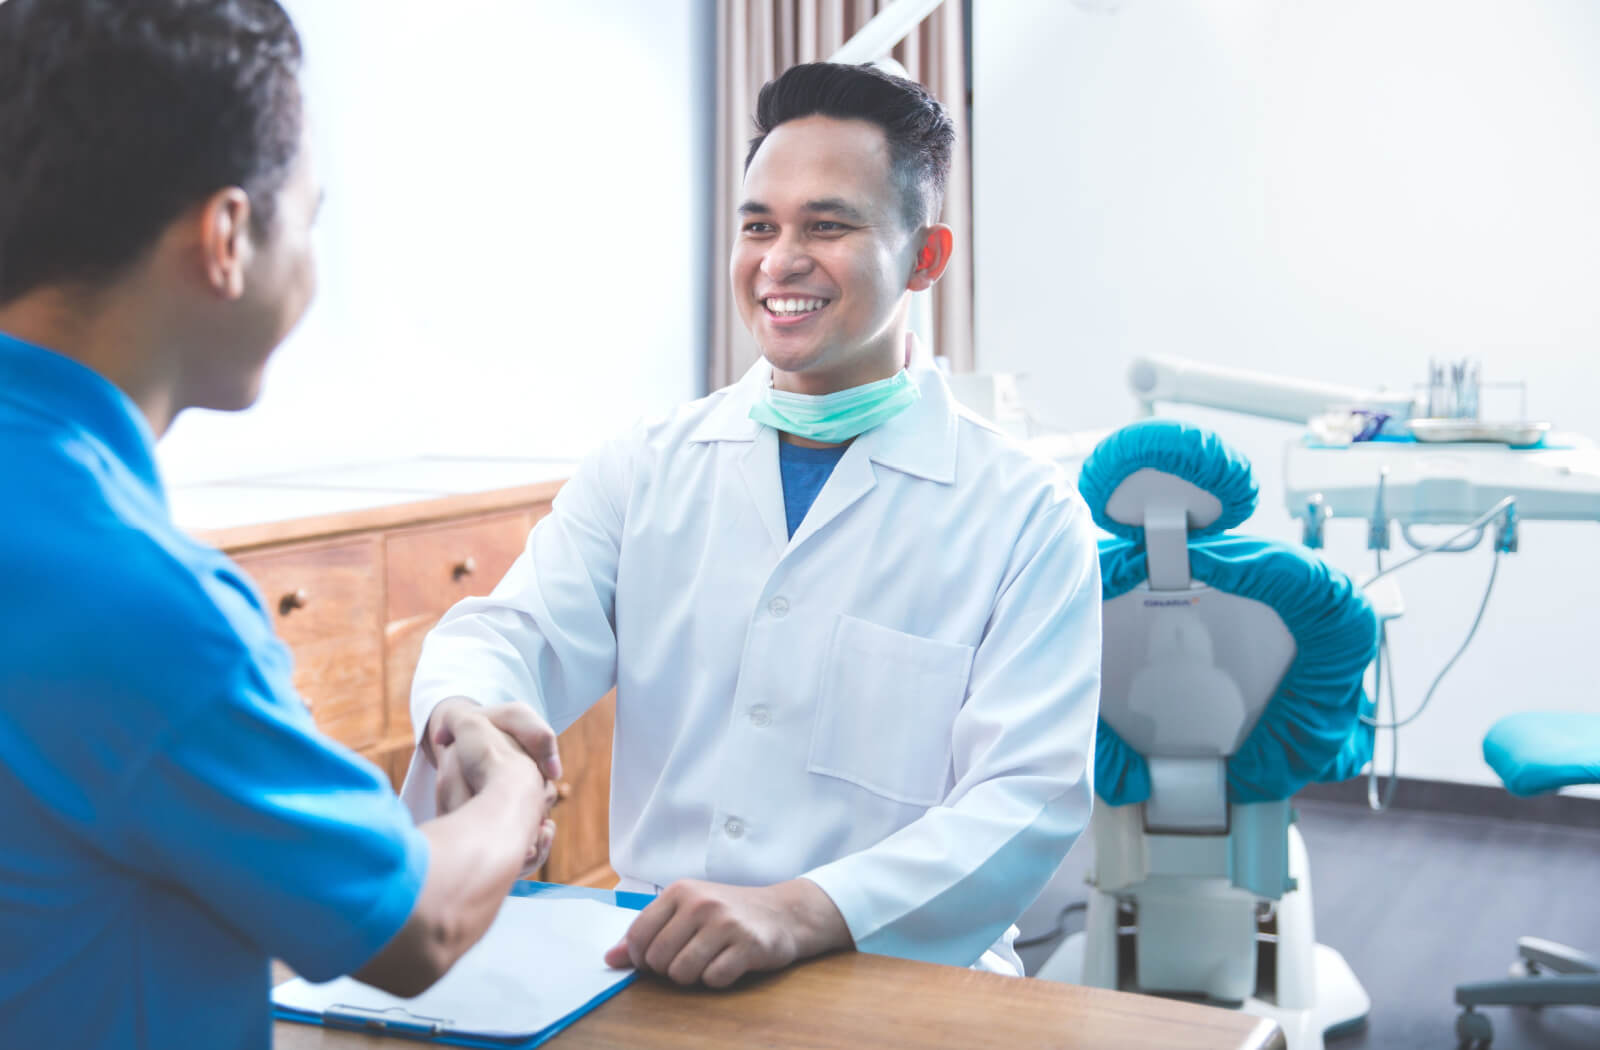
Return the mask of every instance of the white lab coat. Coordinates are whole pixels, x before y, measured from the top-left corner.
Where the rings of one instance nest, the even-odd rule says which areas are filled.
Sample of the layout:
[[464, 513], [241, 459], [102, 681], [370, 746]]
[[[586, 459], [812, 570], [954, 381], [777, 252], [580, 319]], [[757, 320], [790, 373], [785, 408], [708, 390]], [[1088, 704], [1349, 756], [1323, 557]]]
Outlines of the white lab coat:
[[[1089, 820], [1100, 663], [1100, 587], [1094, 532], [1085, 506], [1057, 473], [958, 405], [936, 369], [914, 368], [922, 399], [849, 446], [792, 539], [787, 534], [775, 431], [747, 418], [771, 371], [761, 361], [740, 381], [606, 447], [577, 470], [492, 595], [459, 602], [426, 639], [413, 685], [412, 716], [419, 733], [440, 700], [462, 694], [484, 703], [529, 702], [560, 732], [614, 685], [617, 693], [611, 804], [611, 864], [629, 887], [655, 888], [685, 877], [762, 886], [805, 875], [831, 896], [861, 951], [1020, 973], [1012, 924], [1041, 890]], [[417, 751], [403, 794], [420, 820], [433, 815], [433, 768]]]

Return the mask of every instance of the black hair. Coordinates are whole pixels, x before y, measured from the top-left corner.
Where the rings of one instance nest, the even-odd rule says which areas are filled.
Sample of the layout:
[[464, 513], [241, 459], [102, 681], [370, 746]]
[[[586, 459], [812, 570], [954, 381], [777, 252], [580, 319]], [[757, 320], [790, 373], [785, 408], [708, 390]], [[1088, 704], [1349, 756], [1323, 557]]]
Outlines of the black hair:
[[239, 185], [250, 197], [253, 229], [264, 236], [272, 227], [274, 201], [298, 155], [302, 120], [300, 38], [278, 0], [3, 0], [0, 4], [0, 305], [47, 284], [103, 281], [137, 258], [182, 211], [226, 187]]
[[784, 122], [815, 115], [869, 121], [882, 129], [889, 145], [893, 172], [901, 192], [904, 216], [913, 229], [937, 218], [942, 206], [955, 137], [954, 125], [943, 105], [919, 84], [884, 72], [871, 65], [808, 63], [794, 66], [761, 88], [754, 117], [758, 133], [751, 141], [745, 163], [746, 171], [766, 136]]

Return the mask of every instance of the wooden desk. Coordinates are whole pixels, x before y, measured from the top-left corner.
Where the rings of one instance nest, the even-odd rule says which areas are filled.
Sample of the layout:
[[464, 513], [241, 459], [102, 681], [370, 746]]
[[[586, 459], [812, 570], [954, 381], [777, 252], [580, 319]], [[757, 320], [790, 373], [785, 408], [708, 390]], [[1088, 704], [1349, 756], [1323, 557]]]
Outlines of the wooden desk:
[[[746, 1050], [757, 1047], [802, 1047], [820, 1050], [902, 1047], [932, 1050], [1033, 1050], [1285, 1050], [1284, 1036], [1276, 1024], [1244, 1014], [1180, 1002], [1042, 981], [1019, 979], [851, 952], [816, 959], [726, 992], [687, 990], [644, 977], [546, 1044], [553, 1050]], [[275, 1027], [275, 1050], [401, 1050], [416, 1043], [280, 1021]]]

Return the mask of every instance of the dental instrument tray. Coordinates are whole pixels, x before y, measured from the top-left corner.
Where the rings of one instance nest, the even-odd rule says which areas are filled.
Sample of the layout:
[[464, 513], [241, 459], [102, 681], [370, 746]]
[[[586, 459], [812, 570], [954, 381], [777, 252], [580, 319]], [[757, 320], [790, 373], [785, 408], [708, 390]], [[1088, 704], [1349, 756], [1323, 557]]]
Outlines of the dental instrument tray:
[[1550, 424], [1543, 422], [1489, 422], [1467, 418], [1417, 418], [1409, 421], [1410, 434], [1419, 442], [1441, 443], [1452, 442], [1479, 442], [1503, 444], [1515, 447], [1538, 445], [1550, 429]]

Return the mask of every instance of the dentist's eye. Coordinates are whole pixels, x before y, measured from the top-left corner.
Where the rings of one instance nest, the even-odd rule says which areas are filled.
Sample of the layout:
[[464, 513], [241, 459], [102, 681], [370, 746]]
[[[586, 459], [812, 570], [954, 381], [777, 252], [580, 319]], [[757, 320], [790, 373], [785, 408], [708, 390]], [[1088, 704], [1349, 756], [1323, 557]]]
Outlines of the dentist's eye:
[[764, 222], [753, 222], [745, 224], [742, 228], [742, 233], [758, 235], [773, 232], [772, 224]]
[[822, 221], [815, 224], [813, 229], [821, 233], [840, 233], [845, 232], [850, 228], [841, 223], [830, 221]]

